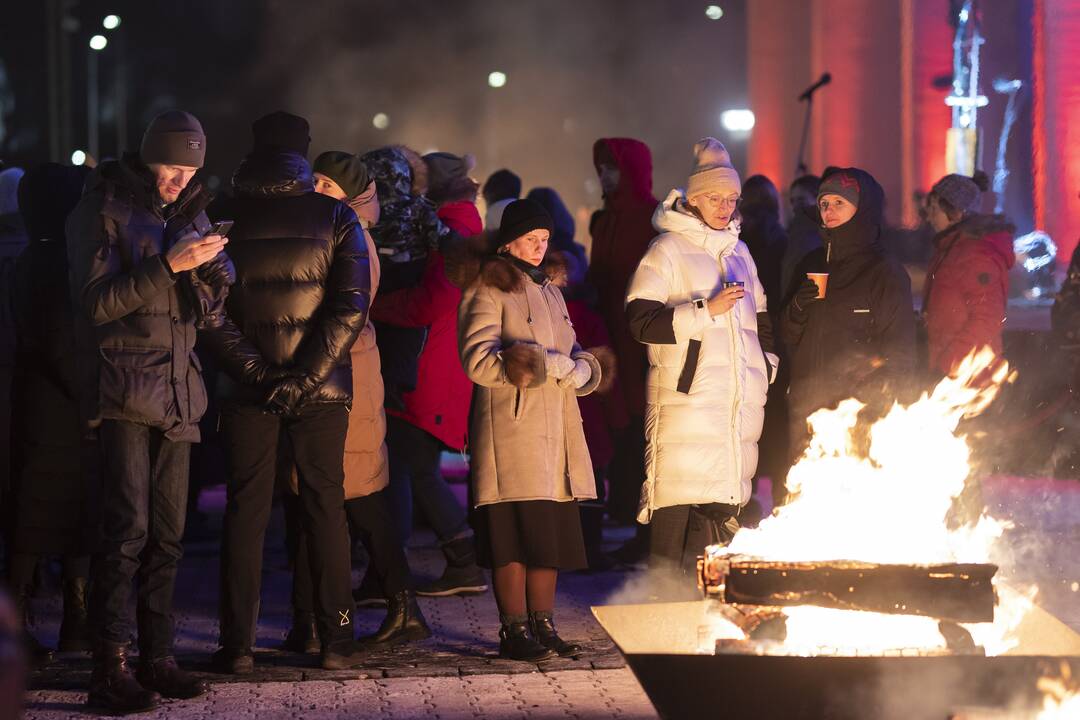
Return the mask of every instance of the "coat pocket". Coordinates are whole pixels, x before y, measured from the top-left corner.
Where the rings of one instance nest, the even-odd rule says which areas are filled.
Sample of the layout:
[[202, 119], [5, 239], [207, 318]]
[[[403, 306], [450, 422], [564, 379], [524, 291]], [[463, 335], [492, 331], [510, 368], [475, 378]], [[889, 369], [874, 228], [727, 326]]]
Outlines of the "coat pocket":
[[101, 410], [103, 417], [111, 417], [154, 426], [162, 426], [175, 402], [175, 394], [170, 382], [171, 360], [169, 351], [146, 349], [119, 349], [103, 348], [100, 381]]
[[520, 421], [524, 413], [524, 409], [526, 398], [526, 389], [514, 387], [514, 392], [512, 414], [513, 420]]

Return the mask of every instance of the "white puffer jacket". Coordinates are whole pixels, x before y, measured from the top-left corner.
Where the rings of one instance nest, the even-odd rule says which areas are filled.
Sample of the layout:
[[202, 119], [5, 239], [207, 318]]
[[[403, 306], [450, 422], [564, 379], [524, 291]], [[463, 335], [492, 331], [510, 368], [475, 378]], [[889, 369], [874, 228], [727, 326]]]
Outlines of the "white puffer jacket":
[[[779, 363], [777, 356], [763, 351], [758, 335], [758, 314], [766, 311], [766, 298], [748, 247], [738, 239], [738, 225], [734, 221], [722, 230], [713, 230], [695, 216], [679, 209], [681, 192], [674, 189], [654, 213], [653, 224], [662, 234], [655, 238], [632, 278], [627, 295], [627, 306], [635, 337], [648, 344], [649, 369], [646, 418], [646, 479], [639, 506], [638, 522], [649, 523], [654, 510], [667, 506], [714, 503], [744, 505], [751, 498], [751, 481], [756, 469], [768, 386]], [[730, 312], [711, 318], [704, 302], [721, 289], [723, 281], [743, 281], [746, 293]], [[641, 310], [646, 307], [650, 319], [643, 321]], [[701, 344], [695, 352], [693, 340]]]

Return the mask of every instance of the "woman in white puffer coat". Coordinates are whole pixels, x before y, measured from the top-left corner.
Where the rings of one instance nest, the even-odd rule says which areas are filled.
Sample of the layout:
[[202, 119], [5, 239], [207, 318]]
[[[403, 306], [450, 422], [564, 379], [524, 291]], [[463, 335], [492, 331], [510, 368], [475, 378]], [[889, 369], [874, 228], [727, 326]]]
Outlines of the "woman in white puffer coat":
[[724, 146], [715, 138], [705, 138], [694, 146], [695, 165], [685, 192], [675, 189], [656, 209], [652, 222], [661, 235], [654, 239], [628, 287], [626, 311], [634, 338], [648, 346], [649, 363], [646, 423], [646, 482], [642, 490], [638, 521], [651, 524], [650, 565], [670, 563], [689, 571], [706, 544], [728, 541], [738, 525], [734, 518], [751, 497], [751, 480], [755, 473], [767, 391], [780, 361], [772, 352], [772, 337], [764, 291], [748, 248], [740, 241], [737, 210], [742, 185]]

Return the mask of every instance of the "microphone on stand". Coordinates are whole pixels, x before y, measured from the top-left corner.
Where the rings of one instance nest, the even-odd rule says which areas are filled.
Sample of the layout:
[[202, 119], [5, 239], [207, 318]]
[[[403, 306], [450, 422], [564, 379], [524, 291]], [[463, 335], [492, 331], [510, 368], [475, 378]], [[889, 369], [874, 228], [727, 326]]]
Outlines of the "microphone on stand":
[[830, 83], [832, 78], [830, 73], [826, 72], [821, 75], [818, 81], [809, 87], [798, 97], [798, 101], [809, 100], [816, 91], [822, 87]]
[[1016, 79], [1009, 80], [1003, 77], [998, 77], [993, 82], [993, 89], [1000, 94], [1007, 94], [1019, 90], [1023, 84], [1022, 80]]

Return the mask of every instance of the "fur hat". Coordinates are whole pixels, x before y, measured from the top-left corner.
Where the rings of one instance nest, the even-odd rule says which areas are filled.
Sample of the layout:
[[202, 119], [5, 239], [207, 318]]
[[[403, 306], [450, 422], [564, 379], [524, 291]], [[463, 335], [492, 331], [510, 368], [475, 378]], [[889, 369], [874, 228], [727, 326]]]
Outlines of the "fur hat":
[[741, 184], [739, 176], [733, 166], [729, 153], [720, 141], [712, 137], [707, 137], [698, 141], [693, 148], [694, 158], [694, 166], [688, 181], [686, 193], [687, 199], [710, 192], [741, 193]]

